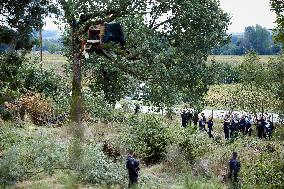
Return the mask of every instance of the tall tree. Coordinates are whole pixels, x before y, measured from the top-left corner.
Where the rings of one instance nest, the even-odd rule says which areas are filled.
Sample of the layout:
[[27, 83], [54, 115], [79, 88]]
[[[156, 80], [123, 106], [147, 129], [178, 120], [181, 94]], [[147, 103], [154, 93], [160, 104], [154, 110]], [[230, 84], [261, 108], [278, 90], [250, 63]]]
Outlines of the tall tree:
[[244, 48], [247, 50], [253, 50], [257, 52], [259, 54], [267, 54], [270, 49], [270, 35], [269, 31], [265, 28], [264, 28], [259, 25], [254, 26], [256, 27], [252, 26], [246, 27], [245, 30], [243, 42]]
[[[82, 63], [86, 64], [82, 56], [80, 41], [83, 37], [93, 20], [104, 22], [118, 21], [123, 24], [127, 38], [126, 50], [127, 48], [131, 55], [123, 56], [118, 55], [116, 59], [111, 61], [97, 55], [93, 55], [93, 63], [97, 64], [94, 69], [100, 69], [115, 70], [119, 73], [133, 77], [146, 82], [149, 86], [160, 87], [169, 86], [167, 92], [175, 93], [170, 86], [177, 86], [173, 89], [192, 91], [192, 94], [199, 94], [199, 90], [206, 88], [206, 82], [200, 82], [203, 78], [200, 73], [204, 72], [205, 61], [213, 46], [222, 43], [227, 40], [226, 32], [229, 22], [229, 16], [220, 9], [218, 1], [213, 0], [169, 1], [132, 1], [128, 0], [118, 1], [114, 0], [110, 1], [70, 0], [59, 0], [58, 2], [61, 6], [63, 19], [67, 24], [67, 28], [69, 32], [69, 50], [69, 57], [73, 64], [73, 72], [72, 105], [71, 114], [72, 120], [80, 124], [81, 120], [82, 106], [82, 94], [81, 90], [82, 70]], [[109, 48], [115, 50], [115, 46], [111, 45]], [[113, 73], [107, 70], [106, 75]], [[135, 62], [131, 57], [135, 57]]]
[[271, 9], [276, 13], [276, 21], [277, 25], [275, 29], [274, 30], [275, 34], [277, 35], [276, 39], [281, 42], [284, 43], [284, 11], [284, 4], [283, 0], [270, 0]]
[[52, 12], [56, 12], [56, 7], [48, 0], [23, 0], [19, 1], [11, 0], [2, 0], [0, 6], [0, 13], [1, 17], [0, 24], [0, 31], [1, 35], [6, 32], [6, 37], [1, 38], [0, 43], [14, 43], [13, 45], [15, 49], [23, 49], [30, 50], [33, 46], [34, 41], [33, 36], [33, 30], [39, 31], [39, 30], [43, 25], [43, 20], [48, 14]]

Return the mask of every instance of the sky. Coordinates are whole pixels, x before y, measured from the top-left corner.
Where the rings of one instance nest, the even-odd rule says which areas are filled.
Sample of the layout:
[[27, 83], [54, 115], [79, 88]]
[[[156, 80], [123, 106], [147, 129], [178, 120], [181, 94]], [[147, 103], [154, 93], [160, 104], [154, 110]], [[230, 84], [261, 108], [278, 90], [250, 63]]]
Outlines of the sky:
[[[269, 0], [220, 0], [220, 4], [221, 8], [231, 16], [231, 20], [232, 24], [229, 26], [228, 33], [235, 33], [244, 32], [245, 27], [250, 26], [254, 26], [258, 24], [268, 29], [272, 29], [275, 25], [274, 22], [276, 19], [276, 15], [271, 11], [270, 10]], [[52, 19], [46, 19], [46, 26], [43, 28], [46, 30], [58, 30], [57, 26], [53, 23]]]
[[276, 20], [276, 16], [271, 10], [270, 12], [270, 7], [269, 0], [220, 0], [220, 5], [222, 9], [226, 12], [230, 14], [232, 23], [229, 27], [228, 31], [229, 33], [236, 32], [244, 32], [245, 27], [250, 26], [254, 26], [258, 24], [268, 29], [272, 29], [275, 26], [274, 21]]

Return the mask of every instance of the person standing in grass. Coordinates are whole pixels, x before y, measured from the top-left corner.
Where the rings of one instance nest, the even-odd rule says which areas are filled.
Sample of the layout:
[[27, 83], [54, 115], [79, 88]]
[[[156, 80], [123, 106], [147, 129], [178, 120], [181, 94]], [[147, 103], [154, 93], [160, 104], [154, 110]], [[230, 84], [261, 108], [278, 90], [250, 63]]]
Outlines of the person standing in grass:
[[226, 115], [224, 119], [223, 128], [224, 129], [225, 139], [229, 139], [229, 135], [230, 129], [229, 130], [230, 125], [230, 121], [228, 117], [228, 115]]
[[199, 130], [202, 131], [203, 131], [203, 130], [207, 132], [206, 127], [205, 129], [206, 119], [204, 113], [201, 113], [201, 116], [199, 120]]
[[238, 177], [238, 174], [240, 170], [241, 166], [240, 162], [237, 159], [237, 152], [233, 152], [232, 157], [229, 162], [229, 179], [231, 179], [233, 186], [236, 186], [233, 188], [239, 188], [237, 187], [239, 183]]
[[207, 123], [208, 127], [208, 132], [209, 138], [213, 138], [212, 132], [213, 128], [213, 118], [214, 117], [210, 116]]
[[138, 161], [134, 158], [134, 154], [133, 150], [130, 150], [126, 160], [126, 167], [128, 171], [129, 177], [129, 183], [128, 187], [130, 188], [135, 187], [138, 183], [138, 171], [140, 170], [139, 165], [139, 161]]

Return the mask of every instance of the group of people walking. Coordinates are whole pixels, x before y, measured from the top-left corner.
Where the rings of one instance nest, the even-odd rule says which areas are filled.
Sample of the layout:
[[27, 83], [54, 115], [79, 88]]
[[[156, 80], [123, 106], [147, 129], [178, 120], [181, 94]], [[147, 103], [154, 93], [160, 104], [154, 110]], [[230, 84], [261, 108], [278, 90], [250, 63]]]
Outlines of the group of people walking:
[[262, 114], [258, 116], [247, 115], [243, 114], [240, 118], [237, 114], [232, 114], [231, 116], [227, 115], [228, 116], [225, 116], [223, 125], [224, 129], [225, 139], [228, 139], [233, 137], [236, 136], [237, 132], [239, 132], [243, 134], [243, 135], [247, 135], [251, 136], [252, 130], [252, 126], [255, 125], [256, 127], [257, 135], [260, 139], [265, 138], [271, 138], [273, 130], [274, 130], [274, 125], [272, 121], [271, 120], [271, 116]]
[[[239, 133], [251, 136], [253, 124], [256, 126], [257, 136], [260, 138], [271, 138], [274, 129], [274, 125], [271, 118], [268, 114], [262, 114], [258, 116], [255, 116], [243, 114], [242, 117], [235, 113], [236, 114], [229, 114], [224, 117], [223, 128], [225, 139], [234, 138]], [[204, 131], [208, 133], [209, 138], [213, 138], [213, 134], [212, 134], [214, 122], [213, 121], [213, 116], [209, 116], [207, 120], [204, 113], [199, 114], [191, 110], [183, 110], [181, 114], [182, 126], [184, 128], [193, 123], [196, 127], [198, 123], [199, 131]], [[207, 129], [206, 127], [207, 124]]]

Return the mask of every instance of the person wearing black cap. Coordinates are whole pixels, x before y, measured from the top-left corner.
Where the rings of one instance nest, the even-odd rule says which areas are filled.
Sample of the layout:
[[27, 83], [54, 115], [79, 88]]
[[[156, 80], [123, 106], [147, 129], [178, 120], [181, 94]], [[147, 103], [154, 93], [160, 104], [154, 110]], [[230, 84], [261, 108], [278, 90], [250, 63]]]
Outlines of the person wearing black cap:
[[138, 171], [140, 170], [139, 165], [139, 161], [138, 161], [134, 158], [134, 154], [133, 150], [130, 150], [127, 157], [126, 162], [126, 167], [128, 171], [129, 177], [129, 183], [128, 187], [130, 188], [136, 185], [137, 185], [138, 181]]
[[237, 159], [237, 152], [233, 152], [232, 157], [229, 162], [229, 177], [233, 182], [237, 182], [238, 180], [238, 174], [240, 170], [241, 164], [240, 166], [240, 162]]

